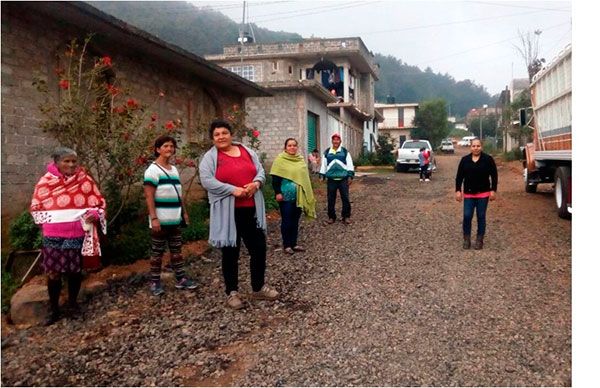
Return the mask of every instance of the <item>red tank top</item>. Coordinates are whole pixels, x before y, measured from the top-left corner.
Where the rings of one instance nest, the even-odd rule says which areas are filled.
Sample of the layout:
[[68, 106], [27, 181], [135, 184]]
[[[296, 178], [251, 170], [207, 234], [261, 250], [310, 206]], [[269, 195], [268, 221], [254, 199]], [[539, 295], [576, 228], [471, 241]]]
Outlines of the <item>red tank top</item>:
[[[255, 177], [256, 177], [257, 171], [250, 155], [243, 146], [238, 146], [241, 152], [240, 156], [236, 157], [230, 156], [221, 151], [218, 151], [217, 167], [215, 176], [217, 180], [239, 187], [242, 187], [247, 184], [252, 182]], [[255, 206], [254, 197], [250, 198], [235, 198], [235, 207], [251, 207]]]

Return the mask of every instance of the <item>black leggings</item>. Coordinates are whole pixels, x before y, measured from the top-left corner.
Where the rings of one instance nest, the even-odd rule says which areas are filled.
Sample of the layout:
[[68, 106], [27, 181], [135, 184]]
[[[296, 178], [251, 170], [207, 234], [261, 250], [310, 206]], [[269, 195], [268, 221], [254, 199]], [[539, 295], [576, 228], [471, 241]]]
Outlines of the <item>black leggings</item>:
[[226, 287], [225, 291], [228, 296], [230, 292], [238, 290], [238, 263], [240, 252], [240, 245], [242, 239], [250, 255], [250, 262], [251, 284], [253, 292], [259, 291], [263, 287], [266, 267], [266, 239], [264, 231], [257, 226], [256, 213], [255, 207], [242, 207], [235, 209], [235, 219], [237, 235], [236, 247], [222, 247], [222, 270]]

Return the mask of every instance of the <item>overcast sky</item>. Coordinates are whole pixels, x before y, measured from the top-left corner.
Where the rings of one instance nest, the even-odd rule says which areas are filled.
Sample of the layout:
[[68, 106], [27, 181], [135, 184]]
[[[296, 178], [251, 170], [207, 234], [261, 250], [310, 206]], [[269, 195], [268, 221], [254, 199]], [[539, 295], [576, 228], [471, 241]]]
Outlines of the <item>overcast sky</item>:
[[[526, 32], [540, 30], [540, 57], [548, 60], [552, 58], [571, 41], [571, 2], [566, 1], [329, 1], [248, 1], [247, 20], [261, 27], [276, 31], [296, 32], [306, 38], [313, 36], [328, 38], [360, 36], [370, 51], [387, 55], [392, 55], [410, 65], [415, 65], [423, 69], [429, 66], [437, 73], [447, 73], [457, 80], [469, 79], [484, 86], [491, 95], [498, 93], [514, 78], [527, 78], [525, 63], [513, 45], [519, 45], [519, 31]], [[192, 1], [199, 6], [211, 5], [237, 22], [242, 22], [242, 1]]]

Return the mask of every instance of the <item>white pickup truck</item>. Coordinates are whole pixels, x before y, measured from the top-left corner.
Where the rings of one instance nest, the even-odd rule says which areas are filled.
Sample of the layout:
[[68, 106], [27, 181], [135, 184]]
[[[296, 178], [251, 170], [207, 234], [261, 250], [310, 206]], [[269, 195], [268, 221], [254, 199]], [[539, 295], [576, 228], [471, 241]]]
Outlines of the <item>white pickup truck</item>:
[[420, 148], [425, 147], [430, 153], [430, 158], [429, 171], [434, 172], [437, 168], [433, 150], [429, 141], [427, 140], [406, 140], [397, 151], [396, 170], [398, 172], [405, 172], [412, 168], [419, 169], [419, 159], [418, 157]]

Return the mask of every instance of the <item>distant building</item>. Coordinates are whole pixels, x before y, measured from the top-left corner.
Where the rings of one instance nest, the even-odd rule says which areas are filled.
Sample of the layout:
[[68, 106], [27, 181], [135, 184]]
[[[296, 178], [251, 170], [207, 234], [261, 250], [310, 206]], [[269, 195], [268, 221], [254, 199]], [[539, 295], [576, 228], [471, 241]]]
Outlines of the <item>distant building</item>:
[[271, 43], [267, 44], [253, 43], [241, 45], [229, 45], [224, 47], [223, 54], [206, 56], [207, 59], [258, 84], [270, 92], [274, 97], [259, 98], [253, 97], [246, 99], [247, 124], [260, 130], [262, 134], [261, 147], [270, 162], [282, 150], [285, 139], [291, 137], [298, 139], [302, 153], [306, 155], [316, 148], [323, 150], [331, 144], [331, 135], [336, 132], [341, 133], [343, 144], [354, 155], [358, 155], [364, 148], [372, 149], [376, 140], [378, 118], [374, 109], [374, 83], [379, 78], [379, 68], [374, 62], [374, 57], [359, 37], [330, 39], [307, 39], [300, 42]]
[[404, 141], [411, 139], [410, 133], [411, 129], [415, 128], [414, 121], [419, 104], [417, 103], [387, 104], [375, 103], [375, 110], [383, 116], [383, 122], [379, 126], [379, 132], [382, 134], [386, 133], [395, 140], [397, 147], [401, 146]]

